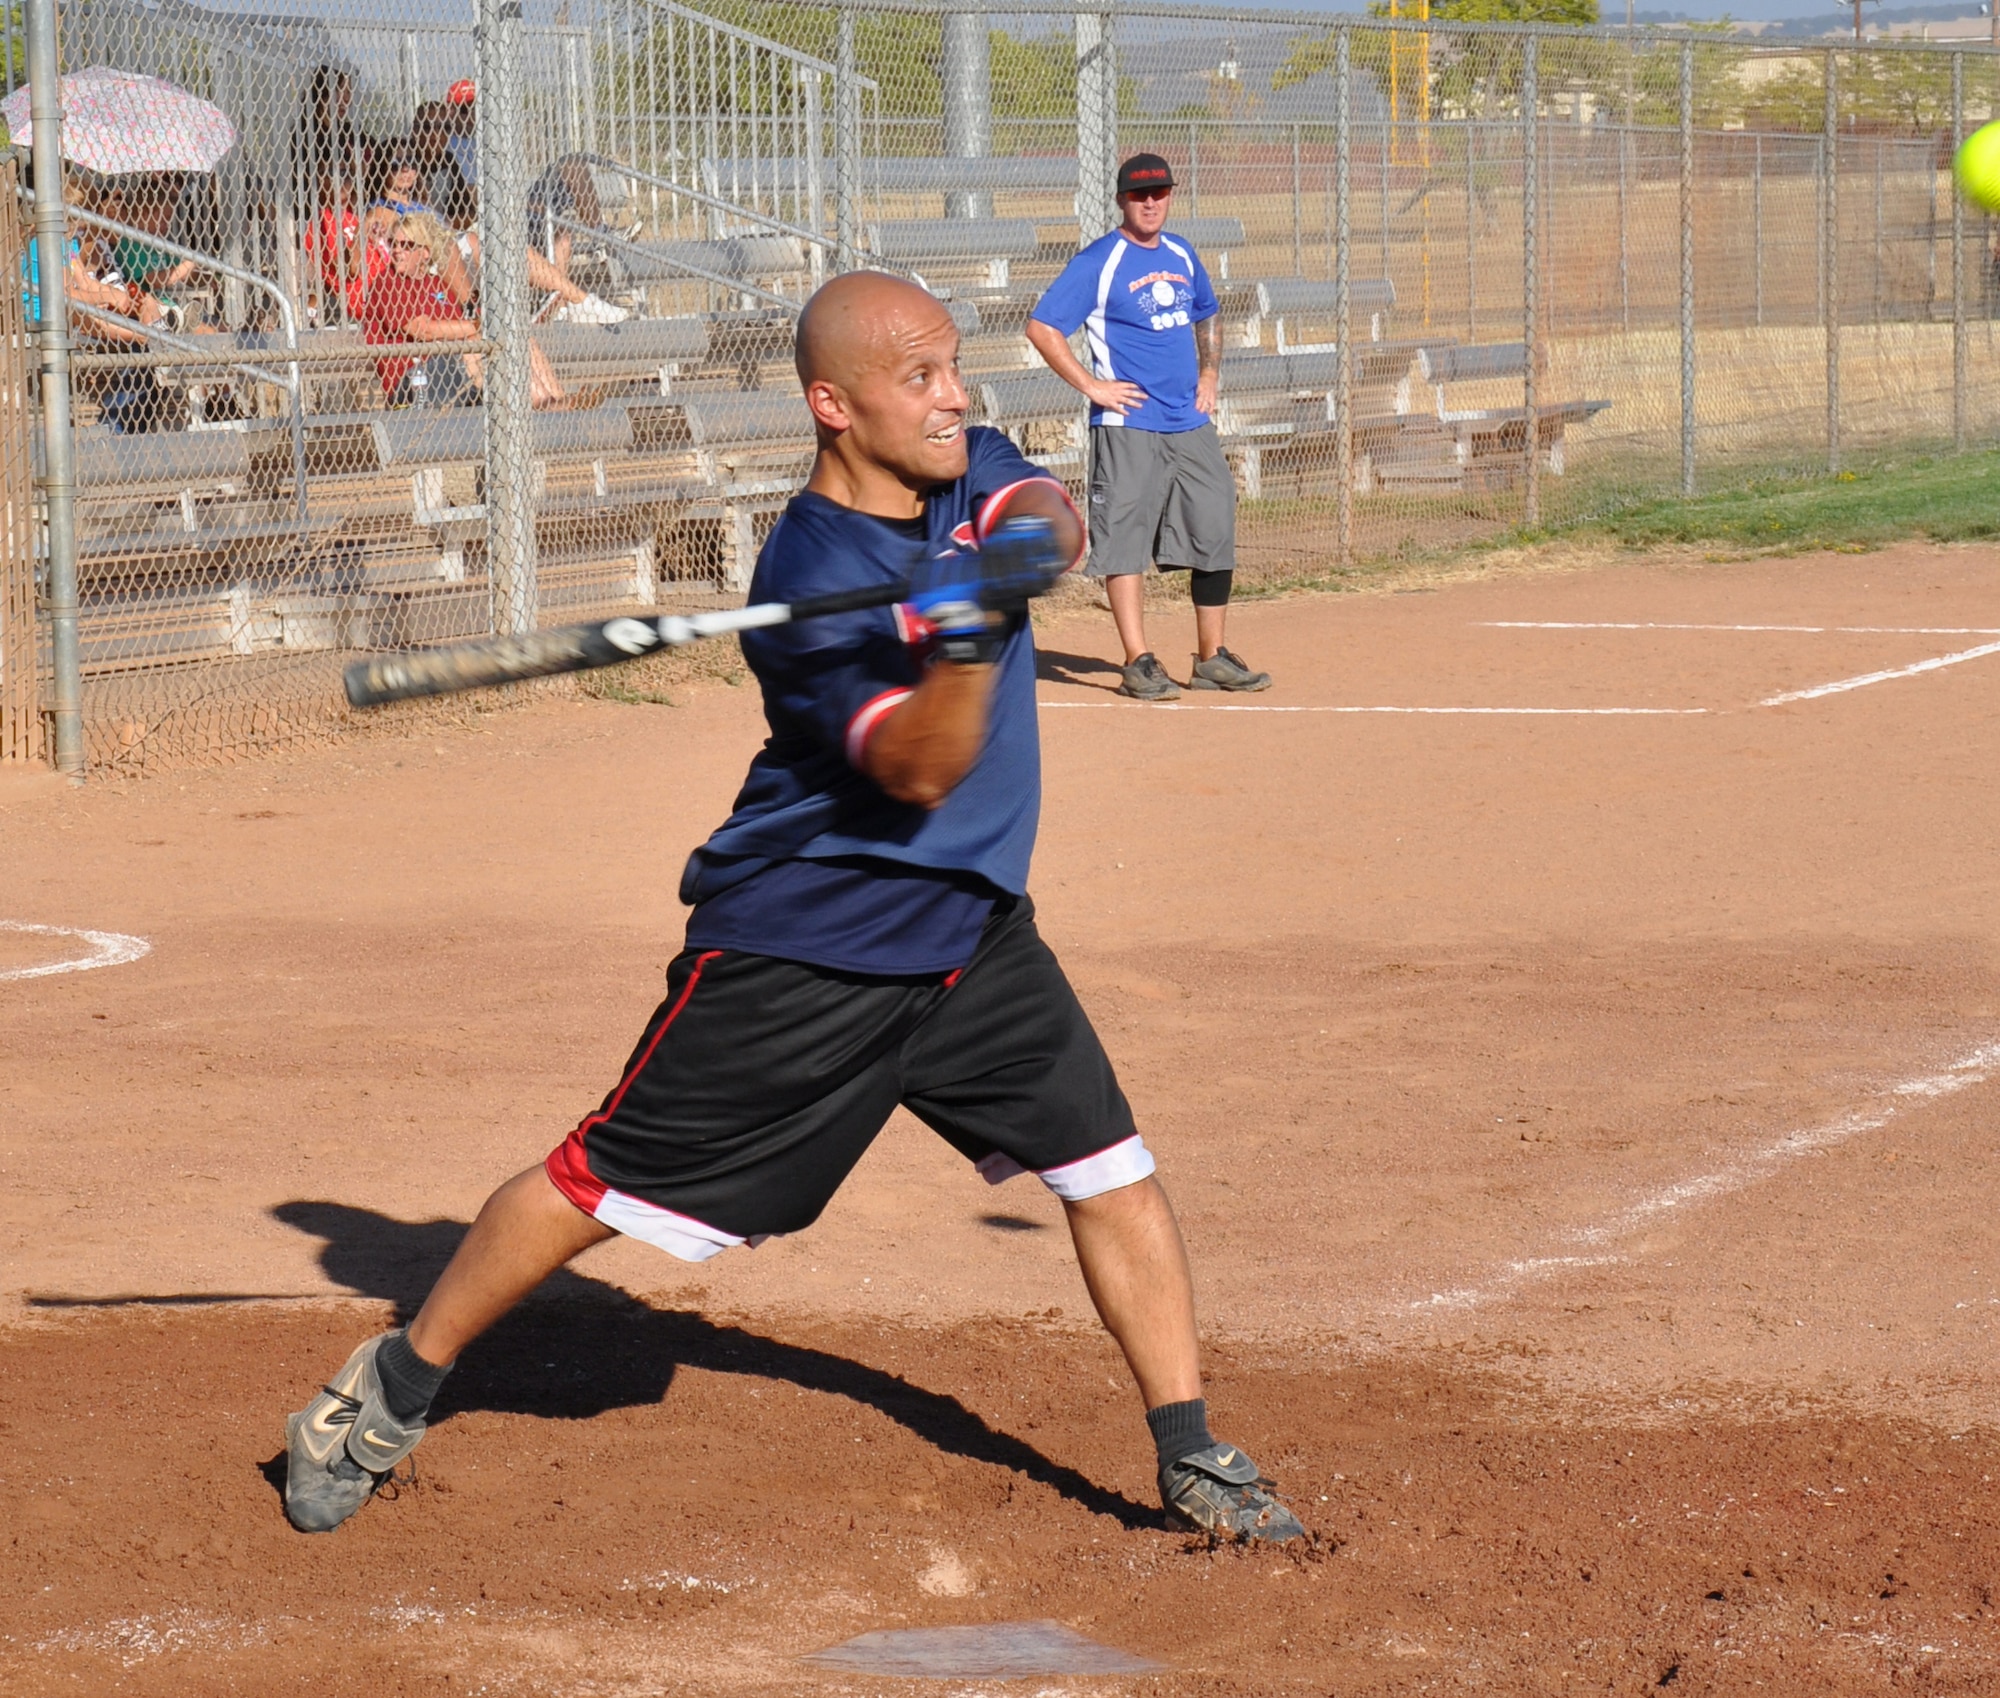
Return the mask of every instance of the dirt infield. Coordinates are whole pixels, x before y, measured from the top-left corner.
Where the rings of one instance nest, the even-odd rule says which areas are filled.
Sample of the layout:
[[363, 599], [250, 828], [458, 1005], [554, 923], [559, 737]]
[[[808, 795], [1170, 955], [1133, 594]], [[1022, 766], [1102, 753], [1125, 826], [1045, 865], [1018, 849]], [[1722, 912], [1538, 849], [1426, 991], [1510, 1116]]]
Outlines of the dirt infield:
[[702, 681], [668, 707], [549, 700], [433, 739], [383, 741], [121, 788], [0, 779], [0, 920], [68, 932], [0, 931], [0, 1693], [870, 1693], [928, 1688], [804, 1665], [802, 1655], [878, 1628], [1051, 1618], [1164, 1666], [1156, 1676], [947, 1683], [954, 1693], [2000, 1692], [1995, 1104], [2000, 1102], [2000, 651], [2000, 555], [1909, 547], [1873, 555], [1516, 575], [1413, 594], [1246, 603], [1234, 645], [1280, 678], [1267, 697], [1158, 710], [1117, 703], [1103, 625], [1073, 614], [1043, 632], [1047, 797], [1035, 884], [1041, 915], [1119, 1065], [1190, 1235], [1212, 1351], [1214, 1420], [1275, 1473], [1318, 1539], [1310, 1553], [1207, 1551], [1160, 1524], [1137, 1402], [1090, 1317], [1054, 1203], [1026, 1180], [988, 1191], [929, 1133], [899, 1118], [815, 1230], [691, 1270], [623, 1242], [593, 1252], [465, 1360], [409, 1486], [328, 1539], [291, 1534], [272, 1485], [283, 1417], [370, 1327], [414, 1302], [488, 1188], [544, 1151], [616, 1074], [679, 938], [678, 867], [727, 806], [760, 724], [751, 691]]

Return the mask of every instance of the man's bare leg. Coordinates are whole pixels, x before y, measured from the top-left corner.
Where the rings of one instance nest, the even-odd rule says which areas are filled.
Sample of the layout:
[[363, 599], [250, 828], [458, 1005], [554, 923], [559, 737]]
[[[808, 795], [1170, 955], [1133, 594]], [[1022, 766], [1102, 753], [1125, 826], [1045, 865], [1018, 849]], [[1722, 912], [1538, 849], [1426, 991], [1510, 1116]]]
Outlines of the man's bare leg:
[[432, 1402], [458, 1353], [576, 1253], [612, 1234], [565, 1199], [538, 1166], [514, 1177], [490, 1197], [411, 1326], [366, 1340], [306, 1407], [287, 1419], [286, 1511], [294, 1526], [305, 1532], [330, 1532], [362, 1507], [422, 1438]]
[[1065, 1207], [1081, 1270], [1099, 1315], [1122, 1349], [1138, 1383], [1157, 1450], [1163, 1503], [1183, 1523], [1214, 1534], [1278, 1543], [1303, 1535], [1303, 1526], [1271, 1494], [1255, 1463], [1236, 1446], [1218, 1443], [1208, 1431], [1200, 1377], [1191, 1274], [1184, 1244], [1164, 1189], [1152, 1177]]
[[581, 1251], [614, 1235], [612, 1230], [584, 1213], [558, 1192], [539, 1163], [500, 1186], [489, 1198], [408, 1330], [409, 1343], [420, 1357], [439, 1368], [451, 1366], [463, 1349]]
[[1124, 664], [1131, 665], [1148, 651], [1145, 633], [1143, 610], [1144, 577], [1135, 573], [1108, 577], [1103, 581], [1118, 635], [1124, 648]]
[[[1127, 1358], [1147, 1409], [1202, 1398], [1191, 1273], [1184, 1243], [1165, 1191], [1152, 1177], [1065, 1207], [1080, 1267], [1097, 1312]], [[1110, 581], [1137, 584], [1134, 577]]]

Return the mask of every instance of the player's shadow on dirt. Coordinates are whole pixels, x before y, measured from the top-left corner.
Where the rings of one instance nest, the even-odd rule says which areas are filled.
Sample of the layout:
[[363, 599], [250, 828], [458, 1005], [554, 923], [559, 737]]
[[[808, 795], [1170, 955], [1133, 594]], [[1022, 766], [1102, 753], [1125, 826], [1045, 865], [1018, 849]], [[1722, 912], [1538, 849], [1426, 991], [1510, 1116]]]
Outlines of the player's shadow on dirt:
[[[657, 1309], [604, 1282], [565, 1268], [468, 1350], [447, 1381], [433, 1410], [433, 1424], [457, 1412], [483, 1410], [570, 1419], [591, 1418], [611, 1409], [660, 1403], [680, 1366], [762, 1378], [844, 1397], [876, 1409], [940, 1451], [1011, 1469], [1133, 1529], [1165, 1526], [1163, 1513], [1096, 1484], [1020, 1439], [993, 1428], [953, 1397], [914, 1386], [893, 1374], [826, 1351], [785, 1343], [687, 1311]], [[408, 1223], [362, 1208], [322, 1201], [294, 1201], [273, 1208], [274, 1218], [324, 1241], [319, 1260], [330, 1280], [393, 1305], [399, 1321], [409, 1320], [468, 1228], [450, 1219]]]
[[1080, 655], [1037, 647], [1037, 677], [1044, 681], [1081, 685], [1113, 693], [1122, 679], [1122, 671], [1114, 663], [1096, 656]]

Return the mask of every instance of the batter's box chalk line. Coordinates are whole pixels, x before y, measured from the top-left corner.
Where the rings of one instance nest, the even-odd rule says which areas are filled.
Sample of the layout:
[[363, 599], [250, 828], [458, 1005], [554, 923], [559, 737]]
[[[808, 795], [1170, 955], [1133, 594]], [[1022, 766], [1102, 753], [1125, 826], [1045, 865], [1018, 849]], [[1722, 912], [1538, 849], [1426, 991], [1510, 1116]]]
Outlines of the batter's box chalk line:
[[0, 919], [0, 932], [79, 940], [88, 946], [88, 952], [29, 967], [0, 969], [0, 982], [27, 980], [130, 963], [149, 954], [152, 946], [148, 940], [128, 934]]
[[1985, 1082], [2000, 1066], [2000, 1041], [1980, 1046], [1936, 1071], [1898, 1082], [1878, 1091], [1872, 1101], [1815, 1126], [1792, 1131], [1709, 1172], [1670, 1184], [1640, 1197], [1600, 1221], [1571, 1230], [1548, 1254], [1508, 1262], [1483, 1283], [1434, 1293], [1407, 1306], [1413, 1311], [1468, 1310], [1483, 1307], [1513, 1296], [1524, 1287], [1571, 1269], [1608, 1265], [1624, 1259], [1615, 1248], [1621, 1241], [1690, 1205], [1737, 1193], [1768, 1179], [1795, 1160], [1831, 1148], [1890, 1123], [1905, 1103], [1935, 1101]]

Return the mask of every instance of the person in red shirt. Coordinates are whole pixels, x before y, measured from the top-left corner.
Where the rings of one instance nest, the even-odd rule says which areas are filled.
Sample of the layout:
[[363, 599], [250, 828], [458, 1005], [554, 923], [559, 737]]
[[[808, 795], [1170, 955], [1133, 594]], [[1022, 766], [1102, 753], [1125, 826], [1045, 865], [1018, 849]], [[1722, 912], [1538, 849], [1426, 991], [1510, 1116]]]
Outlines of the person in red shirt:
[[[360, 312], [366, 341], [372, 345], [478, 339], [478, 328], [440, 272], [439, 243], [455, 252], [455, 246], [430, 215], [414, 214], [398, 220], [388, 242], [390, 269], [369, 281]], [[477, 400], [480, 381], [476, 357], [433, 356], [424, 360], [382, 358], [376, 365], [390, 406], [471, 404]]]
[[[472, 303], [471, 289], [455, 239], [432, 213], [416, 213], [400, 218], [388, 243], [392, 269], [370, 282], [360, 313], [367, 342], [477, 340], [480, 329], [467, 315]], [[484, 380], [479, 356], [435, 356], [422, 361], [386, 359], [377, 363], [391, 406], [475, 404]], [[529, 341], [530, 403], [536, 409], [563, 409], [594, 402], [595, 397], [570, 398], [539, 346]]]

